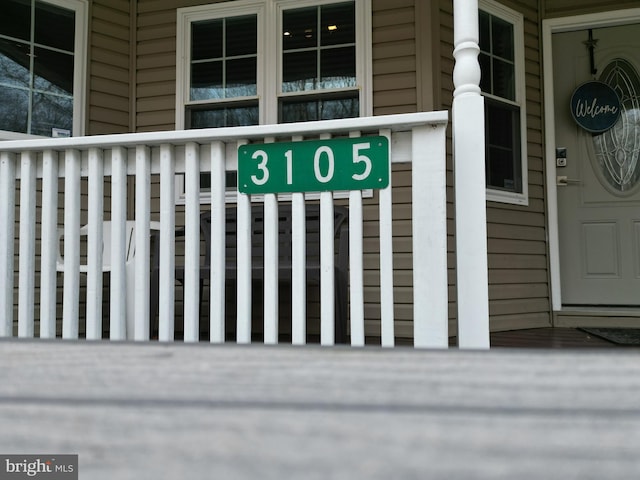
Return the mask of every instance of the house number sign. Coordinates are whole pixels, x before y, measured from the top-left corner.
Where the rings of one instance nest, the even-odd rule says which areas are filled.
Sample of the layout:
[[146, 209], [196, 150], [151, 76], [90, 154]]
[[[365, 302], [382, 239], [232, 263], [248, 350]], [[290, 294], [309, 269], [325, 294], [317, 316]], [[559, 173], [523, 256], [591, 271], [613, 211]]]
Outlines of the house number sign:
[[620, 101], [615, 91], [608, 85], [602, 82], [596, 81], [590, 81], [579, 86], [574, 92], [571, 99], [571, 112], [574, 119], [580, 127], [589, 132], [594, 133], [601, 133], [608, 130], [614, 126], [620, 116], [621, 110]]
[[366, 137], [243, 145], [238, 148], [238, 189], [241, 193], [252, 194], [378, 189], [387, 187], [389, 183], [389, 140], [383, 136]]

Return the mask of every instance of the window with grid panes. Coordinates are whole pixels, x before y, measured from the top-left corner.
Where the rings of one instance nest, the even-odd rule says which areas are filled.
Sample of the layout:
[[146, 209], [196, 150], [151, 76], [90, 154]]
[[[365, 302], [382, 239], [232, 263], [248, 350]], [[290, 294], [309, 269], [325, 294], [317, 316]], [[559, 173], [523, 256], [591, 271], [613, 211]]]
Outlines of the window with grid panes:
[[83, 53], [78, 51], [78, 45], [84, 45], [77, 24], [84, 22], [85, 3], [74, 0], [3, 0], [0, 18], [0, 132], [0, 138], [13, 138], [9, 133], [45, 136], [65, 136], [81, 133], [81, 120], [78, 113], [82, 109], [78, 92], [82, 87], [81, 79], [83, 63]]
[[489, 199], [493, 200], [518, 203], [526, 203], [526, 146], [524, 100], [524, 78], [522, 66], [524, 59], [522, 40], [522, 16], [492, 2], [481, 1], [479, 15], [479, 33], [481, 77], [480, 85], [485, 102], [485, 142], [486, 180]]
[[[369, 22], [368, 3], [362, 0], [347, 1], [275, 0], [252, 0], [179, 9], [178, 55], [184, 60], [178, 63], [178, 78], [183, 81], [178, 90], [176, 127], [181, 128], [208, 128], [349, 118], [370, 114], [368, 80], [364, 74], [368, 60], [367, 45], [363, 45], [365, 26]], [[210, 187], [204, 175], [200, 186], [204, 192]], [[232, 174], [227, 180], [235, 186], [235, 178]]]

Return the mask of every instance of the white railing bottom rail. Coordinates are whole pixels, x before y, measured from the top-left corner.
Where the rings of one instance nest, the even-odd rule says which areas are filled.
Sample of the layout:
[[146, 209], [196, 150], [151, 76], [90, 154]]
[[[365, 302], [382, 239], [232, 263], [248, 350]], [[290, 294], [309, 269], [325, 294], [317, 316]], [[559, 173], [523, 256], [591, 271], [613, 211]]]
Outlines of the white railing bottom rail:
[[[268, 344], [280, 341], [279, 321], [286, 307], [291, 318], [291, 341], [295, 344], [307, 343], [307, 328], [306, 267], [307, 249], [305, 205], [319, 200], [320, 222], [319, 336], [321, 344], [330, 345], [336, 341], [334, 213], [336, 195], [326, 192], [319, 195], [296, 193], [285, 196], [267, 194], [260, 198], [230, 192], [226, 187], [227, 174], [236, 170], [238, 145], [319, 138], [378, 135], [389, 138], [391, 163], [410, 163], [412, 183], [413, 334], [416, 347], [448, 347], [447, 241], [446, 222], [446, 112], [421, 113], [295, 124], [3, 142], [0, 146], [0, 252], [0, 316], [0, 336], [102, 339], [106, 331], [112, 340], [123, 339], [173, 341], [179, 336], [188, 342], [201, 341], [206, 330], [209, 342], [225, 342], [228, 334], [229, 276], [235, 275], [235, 341], [249, 343], [255, 335], [251, 309], [256, 308], [251, 226], [252, 205], [263, 204], [264, 249], [261, 338]], [[365, 345], [365, 316], [363, 192], [351, 190], [339, 203], [348, 209], [348, 252], [349, 338], [352, 345]], [[385, 347], [394, 345], [395, 332], [393, 212], [393, 183], [373, 196], [378, 199], [379, 259], [380, 336]], [[284, 205], [291, 210], [291, 295], [281, 295], [277, 249], [289, 248], [278, 241], [278, 219]], [[225, 220], [230, 208], [235, 208], [237, 261], [233, 273], [228, 265]], [[210, 252], [201, 251], [201, 213], [211, 209]], [[210, 206], [202, 207], [201, 177], [210, 177]], [[184, 238], [184, 251], [179, 253], [182, 289], [176, 288], [178, 239]], [[205, 254], [211, 259], [209, 272], [200, 268]], [[108, 298], [102, 299], [105, 277], [110, 285]], [[183, 193], [184, 207], [176, 207], [176, 199]], [[208, 275], [208, 289], [201, 289], [203, 275]], [[210, 319], [208, 328], [202, 329], [201, 317]], [[184, 311], [176, 313], [176, 304], [183, 304]], [[201, 305], [208, 305], [210, 312], [200, 312]], [[184, 183], [184, 193], [175, 189]]]

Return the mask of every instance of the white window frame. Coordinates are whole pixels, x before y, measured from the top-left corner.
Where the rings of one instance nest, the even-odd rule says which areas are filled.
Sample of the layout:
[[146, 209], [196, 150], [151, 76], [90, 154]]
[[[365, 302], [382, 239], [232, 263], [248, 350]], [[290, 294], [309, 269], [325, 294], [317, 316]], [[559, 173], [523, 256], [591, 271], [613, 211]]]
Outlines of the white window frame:
[[[86, 48], [88, 35], [88, 7], [87, 0], [40, 0], [40, 1], [66, 9], [75, 11], [74, 67], [73, 106], [73, 124], [71, 136], [81, 136], [85, 134], [85, 110], [86, 97], [85, 93], [87, 68], [87, 52]], [[37, 135], [32, 135], [23, 133], [0, 130], [0, 140], [10, 140], [34, 138], [43, 138]]]
[[[282, 56], [282, 40], [279, 33], [282, 29], [282, 12], [287, 9], [300, 8], [344, 2], [346, 0], [241, 0], [177, 9], [176, 82], [176, 131], [185, 129], [185, 111], [187, 105], [199, 102], [189, 102], [191, 38], [191, 23], [199, 21], [253, 14], [258, 15], [257, 30], [258, 45], [257, 54], [257, 92], [260, 124], [278, 124], [278, 102], [282, 95], [281, 88]], [[354, 0], [356, 12], [356, 86], [352, 89], [360, 92], [359, 101], [360, 116], [372, 116], [372, 75], [371, 0]], [[176, 174], [176, 204], [185, 204], [184, 176]], [[201, 204], [210, 203], [210, 192], [202, 192], [200, 196]], [[226, 196], [228, 203], [236, 200], [235, 192], [227, 192]], [[335, 197], [347, 195], [337, 192]]]
[[525, 65], [524, 30], [524, 19], [522, 14], [491, 0], [479, 0], [479, 9], [513, 25], [514, 45], [515, 100], [511, 101], [488, 93], [482, 92], [483, 97], [492, 98], [498, 101], [518, 107], [520, 112], [520, 142], [521, 164], [522, 192], [513, 192], [487, 187], [486, 192], [487, 201], [513, 204], [525, 206], [529, 204], [528, 193], [527, 129], [526, 100]]

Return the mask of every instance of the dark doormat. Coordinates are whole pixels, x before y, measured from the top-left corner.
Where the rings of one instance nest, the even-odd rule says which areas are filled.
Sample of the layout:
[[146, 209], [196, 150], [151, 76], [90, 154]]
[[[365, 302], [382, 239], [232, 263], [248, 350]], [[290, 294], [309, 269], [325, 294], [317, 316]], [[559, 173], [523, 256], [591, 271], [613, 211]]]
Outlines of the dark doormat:
[[580, 328], [580, 330], [620, 345], [635, 345], [640, 346], [640, 328]]

